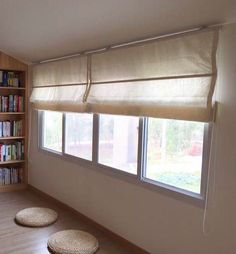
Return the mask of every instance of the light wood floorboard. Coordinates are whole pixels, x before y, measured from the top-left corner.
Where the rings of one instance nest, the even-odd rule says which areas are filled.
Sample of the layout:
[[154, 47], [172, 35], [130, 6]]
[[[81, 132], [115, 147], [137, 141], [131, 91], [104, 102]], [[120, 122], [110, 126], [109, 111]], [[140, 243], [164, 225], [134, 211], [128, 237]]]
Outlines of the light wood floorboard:
[[[58, 206], [44, 199], [37, 194], [29, 190], [23, 190], [23, 191], [4, 193], [0, 193], [0, 254], [46, 254], [50, 253], [47, 249], [47, 240], [51, 234], [64, 229], [75, 229], [84, 230], [91, 233], [98, 238], [100, 247], [96, 254], [133, 254], [130, 250], [126, 249], [113, 239], [110, 238], [98, 229], [86, 224], [85, 222], [79, 220], [77, 216], [69, 211]], [[59, 214], [59, 218], [57, 222], [49, 227], [39, 228], [28, 228], [17, 225], [14, 221], [15, 214], [20, 210], [32, 206], [45, 206], [56, 210]]]

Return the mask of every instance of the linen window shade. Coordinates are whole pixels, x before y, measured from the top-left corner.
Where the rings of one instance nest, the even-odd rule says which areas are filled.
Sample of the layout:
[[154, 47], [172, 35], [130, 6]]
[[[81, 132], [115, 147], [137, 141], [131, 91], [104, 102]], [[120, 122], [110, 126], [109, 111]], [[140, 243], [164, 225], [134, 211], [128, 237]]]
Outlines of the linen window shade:
[[208, 29], [162, 38], [124, 47], [113, 48], [109, 50], [72, 58], [35, 65], [33, 69], [33, 89], [30, 100], [37, 109], [45, 109], [63, 111], [85, 112], [144, 116], [199, 121], [207, 122], [212, 121], [214, 103], [212, 99], [216, 80], [216, 54], [218, 39], [218, 29]]
[[83, 102], [83, 98], [86, 90], [88, 81], [87, 74], [87, 57], [77, 57], [51, 62], [35, 65], [33, 68], [33, 90], [31, 95], [30, 100], [34, 105], [35, 108], [40, 109], [52, 110], [65, 111], [78, 111], [82, 112], [85, 111], [85, 106]]
[[90, 112], [148, 116], [188, 120], [204, 121], [207, 122], [212, 120], [212, 96], [214, 89], [216, 77], [216, 53], [218, 37], [218, 29], [204, 30], [183, 35], [160, 39], [155, 41], [133, 46], [124, 47], [93, 54], [91, 57], [91, 85], [87, 100]]

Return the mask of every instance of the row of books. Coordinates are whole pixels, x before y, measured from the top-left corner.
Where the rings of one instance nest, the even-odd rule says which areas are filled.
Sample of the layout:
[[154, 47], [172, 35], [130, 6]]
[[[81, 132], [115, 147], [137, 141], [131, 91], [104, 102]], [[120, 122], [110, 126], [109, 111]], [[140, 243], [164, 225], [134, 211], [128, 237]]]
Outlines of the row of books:
[[24, 160], [24, 145], [23, 141], [18, 141], [11, 144], [0, 144], [0, 160], [1, 162], [15, 160]]
[[0, 185], [6, 185], [13, 184], [22, 183], [23, 179], [23, 169], [21, 168], [0, 168]]
[[6, 120], [8, 121], [0, 121], [0, 137], [8, 137], [12, 136], [16, 137], [23, 136], [23, 122], [22, 120], [14, 121]]
[[0, 86], [9, 87], [7, 86], [14, 87], [20, 87], [21, 83], [20, 85], [20, 77], [19, 73], [10, 71], [0, 71]]
[[23, 96], [15, 95], [9, 95], [7, 96], [0, 96], [0, 112], [24, 112], [24, 98]]

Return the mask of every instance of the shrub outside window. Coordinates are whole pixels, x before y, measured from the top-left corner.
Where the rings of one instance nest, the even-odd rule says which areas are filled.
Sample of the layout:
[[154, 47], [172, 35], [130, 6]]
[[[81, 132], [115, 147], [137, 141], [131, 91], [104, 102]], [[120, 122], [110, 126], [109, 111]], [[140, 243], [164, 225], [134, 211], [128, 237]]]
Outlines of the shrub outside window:
[[93, 115], [91, 114], [68, 113], [67, 113], [65, 115], [66, 118], [65, 123], [65, 153], [71, 155], [84, 159], [92, 161], [92, 150], [93, 128]]
[[107, 166], [121, 170], [133, 174], [137, 174], [137, 165], [138, 143], [138, 132], [139, 118], [135, 117], [106, 115], [100, 115], [99, 126], [99, 149], [98, 162]]
[[44, 111], [43, 114], [42, 133], [42, 147], [56, 152], [62, 152], [62, 113], [58, 112], [48, 111]]
[[148, 118], [147, 140], [146, 167], [144, 176], [149, 179], [160, 182], [186, 190], [200, 194], [201, 186], [202, 159], [203, 153], [204, 125], [203, 123], [197, 122], [173, 120]]

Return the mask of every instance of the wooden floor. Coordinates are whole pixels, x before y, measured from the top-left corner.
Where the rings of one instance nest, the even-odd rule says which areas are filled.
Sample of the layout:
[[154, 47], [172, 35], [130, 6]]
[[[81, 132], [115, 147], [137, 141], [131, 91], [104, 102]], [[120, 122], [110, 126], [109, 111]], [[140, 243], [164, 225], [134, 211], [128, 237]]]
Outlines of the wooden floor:
[[[47, 249], [47, 240], [50, 235], [58, 231], [66, 229], [77, 229], [84, 230], [91, 233], [98, 238], [100, 247], [96, 254], [131, 254], [132, 252], [126, 249], [113, 239], [111, 239], [106, 235], [90, 225], [86, 225], [85, 222], [79, 220], [77, 216], [66, 209], [58, 207], [57, 205], [42, 198], [42, 197], [30, 190], [6, 193], [0, 193], [0, 254], [46, 254], [50, 253]], [[43, 228], [29, 228], [20, 226], [14, 223], [14, 215], [20, 210], [32, 206], [44, 206], [55, 209], [59, 215], [58, 221], [53, 225]]]

